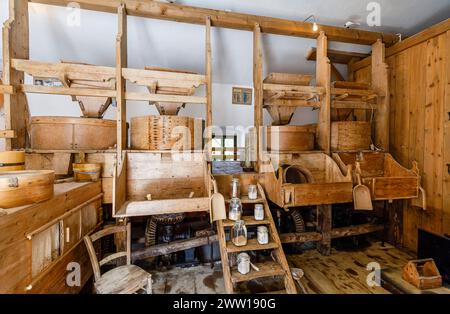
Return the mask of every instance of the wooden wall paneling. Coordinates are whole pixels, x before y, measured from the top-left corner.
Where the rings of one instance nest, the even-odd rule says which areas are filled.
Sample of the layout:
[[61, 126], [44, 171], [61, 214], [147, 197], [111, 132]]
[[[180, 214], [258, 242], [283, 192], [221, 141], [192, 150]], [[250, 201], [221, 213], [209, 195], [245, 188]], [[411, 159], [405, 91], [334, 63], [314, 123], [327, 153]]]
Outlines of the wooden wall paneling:
[[325, 88], [325, 93], [323, 96], [322, 103], [319, 114], [317, 132], [317, 140], [319, 148], [327, 154], [330, 154], [330, 149], [331, 141], [330, 143], [331, 109], [331, 65], [327, 55], [328, 43], [326, 33], [321, 32], [317, 40], [317, 51], [316, 74], [316, 85]]
[[[28, 0], [9, 0], [9, 18], [4, 25], [3, 30], [3, 84], [8, 85], [19, 85], [24, 83], [24, 73], [14, 70], [11, 66], [11, 59], [18, 58], [29, 59], [29, 33], [28, 4]], [[6, 150], [25, 148], [27, 141], [27, 132], [26, 128], [29, 120], [29, 110], [26, 95], [21, 92], [13, 94], [4, 94], [4, 101], [5, 123], [5, 130], [15, 130], [15, 138], [6, 138]]]
[[[425, 97], [427, 88], [426, 83], [427, 57], [426, 59], [426, 42], [414, 47], [407, 51], [409, 56], [407, 65], [403, 75], [407, 76], [409, 81], [409, 90], [405, 92], [409, 95], [408, 99], [409, 107], [409, 128], [408, 132], [409, 138], [407, 145], [409, 149], [406, 166], [411, 165], [412, 161], [416, 161], [422, 176], [424, 167], [424, 151], [425, 129], [425, 115], [426, 101]], [[403, 245], [409, 248], [417, 248], [417, 229], [422, 223], [422, 212], [414, 208], [411, 208], [409, 202], [404, 202], [403, 213]], [[398, 144], [393, 142], [390, 146], [398, 148]], [[388, 59], [394, 59], [394, 56]]]
[[118, 165], [121, 161], [120, 156], [122, 155], [122, 151], [127, 148], [127, 142], [128, 134], [126, 118], [126, 101], [125, 97], [126, 89], [126, 82], [123, 76], [122, 70], [127, 67], [127, 15], [125, 5], [121, 4], [117, 9], [118, 21], [118, 32], [116, 40], [116, 87], [117, 93], [116, 97], [117, 105], [117, 155]]
[[445, 75], [444, 82], [445, 86], [444, 113], [444, 171], [443, 201], [443, 234], [450, 234], [450, 56], [449, 58], [450, 50], [450, 31], [447, 31], [445, 36], [446, 40], [445, 57]]
[[256, 168], [259, 172], [261, 168], [262, 148], [262, 139], [263, 107], [263, 57], [261, 37], [261, 28], [259, 24], [255, 24], [253, 34], [253, 74], [254, 96], [254, 123], [256, 134]]
[[426, 54], [427, 52], [426, 93], [425, 111], [424, 172], [424, 188], [428, 192], [427, 203], [427, 210], [424, 214], [422, 224], [425, 229], [439, 233], [442, 232], [443, 179], [443, 148], [444, 144], [443, 139], [445, 87], [443, 79], [445, 75], [446, 68], [444, 63], [445, 55], [445, 36], [441, 35], [427, 41]]

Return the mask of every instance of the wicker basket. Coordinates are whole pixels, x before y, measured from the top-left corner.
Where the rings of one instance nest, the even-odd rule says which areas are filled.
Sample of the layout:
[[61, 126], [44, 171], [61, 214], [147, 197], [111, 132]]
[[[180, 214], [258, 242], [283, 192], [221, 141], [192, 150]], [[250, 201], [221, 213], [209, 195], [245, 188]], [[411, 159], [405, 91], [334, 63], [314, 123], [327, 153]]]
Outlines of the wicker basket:
[[316, 125], [306, 125], [304, 126], [275, 126], [267, 127], [266, 140], [267, 138], [267, 149], [270, 151], [310, 151], [314, 150], [315, 137]]
[[99, 150], [111, 148], [115, 146], [117, 137], [116, 130], [116, 121], [90, 118], [56, 117], [32, 117], [30, 126], [31, 148], [43, 150]]
[[171, 116], [147, 116], [143, 117], [135, 117], [131, 119], [131, 148], [138, 150], [201, 150], [202, 146], [203, 120], [189, 117]]
[[365, 150], [370, 149], [371, 141], [371, 123], [363, 121], [341, 121], [339, 122], [332, 122], [331, 129], [331, 150], [336, 151], [342, 151]]

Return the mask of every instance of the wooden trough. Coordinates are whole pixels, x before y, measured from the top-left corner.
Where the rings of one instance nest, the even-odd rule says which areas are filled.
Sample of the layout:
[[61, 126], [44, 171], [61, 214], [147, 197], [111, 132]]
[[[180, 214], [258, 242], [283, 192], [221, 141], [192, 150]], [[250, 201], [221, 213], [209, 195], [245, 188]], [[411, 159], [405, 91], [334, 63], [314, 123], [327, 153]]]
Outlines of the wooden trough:
[[209, 212], [211, 190], [210, 180], [211, 176], [207, 169], [206, 158], [203, 152], [186, 153], [138, 152], [129, 152], [123, 154], [121, 162], [115, 171], [113, 181], [113, 217], [147, 216], [152, 215], [191, 212]]
[[352, 202], [353, 198], [352, 193], [353, 184], [351, 166], [347, 170], [346, 175], [344, 175], [338, 165], [328, 155], [321, 153], [310, 153], [306, 154], [279, 154], [267, 155], [269, 163], [264, 169], [269, 171], [262, 174], [261, 179], [268, 198], [279, 206], [285, 208], [301, 206], [334, 204]]
[[110, 120], [87, 118], [37, 116], [36, 116], [31, 119], [29, 130], [31, 141], [31, 148], [38, 150], [99, 150], [111, 148], [116, 144], [116, 120]]
[[[354, 166], [356, 162], [359, 162], [361, 170], [361, 178], [364, 185], [368, 186], [371, 192], [372, 200], [385, 200], [408, 199], [413, 199], [425, 196], [420, 194], [424, 193], [420, 186], [420, 177], [415, 163], [411, 171], [400, 165], [389, 153], [379, 152], [361, 152], [357, 153], [347, 152], [333, 153], [333, 158], [339, 166], [344, 174], [348, 174], [347, 170], [349, 166]], [[355, 177], [354, 181], [356, 185]]]

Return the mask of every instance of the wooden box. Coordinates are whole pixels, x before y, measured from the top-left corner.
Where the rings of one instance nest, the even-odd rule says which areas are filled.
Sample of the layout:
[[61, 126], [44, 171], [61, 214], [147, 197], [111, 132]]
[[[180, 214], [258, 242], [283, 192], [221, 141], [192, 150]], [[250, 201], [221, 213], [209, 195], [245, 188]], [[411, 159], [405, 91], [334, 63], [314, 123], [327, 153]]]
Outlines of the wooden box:
[[[420, 177], [414, 169], [409, 170], [400, 165], [390, 154], [381, 152], [366, 152], [352, 153], [334, 153], [333, 158], [345, 174], [349, 166], [355, 167], [355, 162], [359, 161], [361, 169], [361, 178], [364, 185], [368, 186], [371, 192], [372, 200], [383, 200], [406, 199], [417, 198], [419, 194]], [[356, 177], [354, 181], [356, 185]]]
[[174, 116], [146, 116], [142, 117], [135, 117], [131, 119], [131, 148], [137, 150], [201, 150], [203, 134], [202, 130], [203, 123], [202, 119], [188, 117]]
[[90, 118], [56, 117], [50, 117], [40, 116], [31, 118], [30, 130], [31, 144], [31, 149], [42, 150], [101, 150], [111, 148], [115, 146], [117, 137], [116, 130], [116, 121]]
[[363, 121], [341, 121], [337, 122], [331, 122], [331, 151], [343, 151], [366, 150], [370, 149], [370, 146], [372, 142], [371, 137], [371, 123]]
[[267, 150], [270, 151], [310, 151], [314, 150], [315, 144], [315, 139], [316, 125], [307, 125], [303, 126], [275, 126], [267, 127], [266, 137], [267, 143]]

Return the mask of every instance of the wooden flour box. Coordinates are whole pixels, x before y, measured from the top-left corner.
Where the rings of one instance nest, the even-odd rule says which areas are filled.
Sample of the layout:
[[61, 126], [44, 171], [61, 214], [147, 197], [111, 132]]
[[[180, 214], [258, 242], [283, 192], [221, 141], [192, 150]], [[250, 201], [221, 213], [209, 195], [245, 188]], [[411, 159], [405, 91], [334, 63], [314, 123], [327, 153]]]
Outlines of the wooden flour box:
[[366, 150], [370, 149], [371, 142], [371, 123], [364, 121], [342, 121], [338, 122], [332, 122], [331, 127], [331, 151], [345, 151], [362, 150]]
[[164, 115], [162, 116], [151, 116], [135, 117], [131, 119], [131, 148], [137, 150], [202, 150], [203, 128], [203, 120], [196, 118]]
[[316, 129], [316, 125], [292, 126], [286, 125], [288, 126], [275, 126], [267, 127], [266, 137], [267, 141], [267, 149], [270, 151], [310, 151], [314, 150], [315, 136]]
[[92, 118], [56, 117], [39, 116], [31, 119], [30, 129], [31, 145], [31, 149], [44, 150], [101, 150], [111, 148], [115, 146], [117, 137], [116, 130], [116, 121]]

